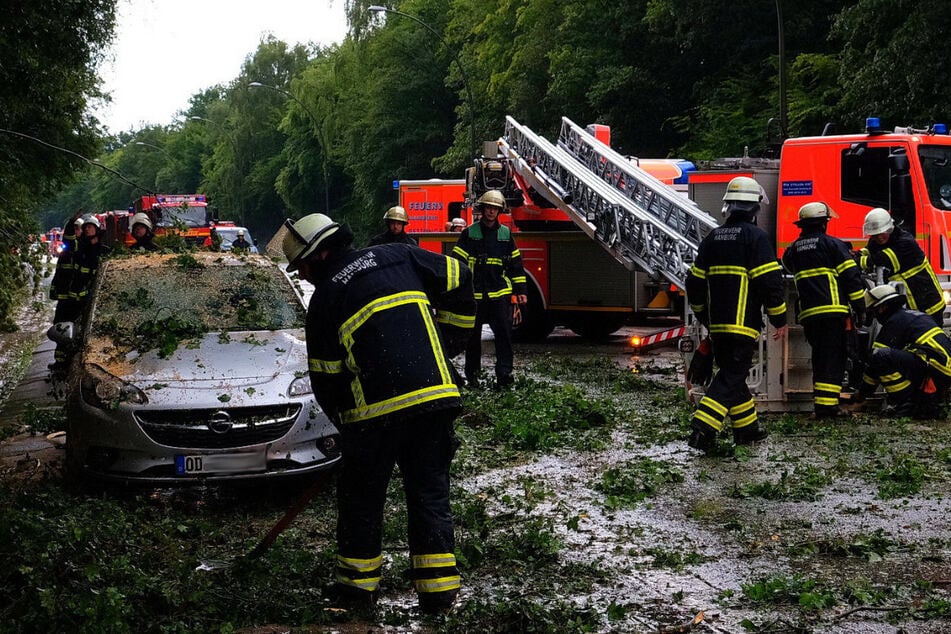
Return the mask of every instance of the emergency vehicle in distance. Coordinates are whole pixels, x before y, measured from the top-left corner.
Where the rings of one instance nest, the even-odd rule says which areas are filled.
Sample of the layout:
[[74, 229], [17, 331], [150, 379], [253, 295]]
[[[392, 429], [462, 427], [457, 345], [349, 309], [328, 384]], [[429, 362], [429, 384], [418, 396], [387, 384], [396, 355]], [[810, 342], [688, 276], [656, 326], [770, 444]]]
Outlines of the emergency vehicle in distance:
[[129, 209], [104, 212], [96, 215], [102, 223], [106, 241], [110, 243], [124, 243], [130, 246], [133, 242], [129, 224], [132, 214], [145, 212], [153, 222], [155, 235], [160, 236], [173, 231], [183, 239], [188, 245], [201, 247], [211, 243], [211, 229], [216, 226], [233, 226], [234, 222], [218, 220], [216, 211], [208, 205], [207, 197], [202, 194], [152, 194], [137, 198]]

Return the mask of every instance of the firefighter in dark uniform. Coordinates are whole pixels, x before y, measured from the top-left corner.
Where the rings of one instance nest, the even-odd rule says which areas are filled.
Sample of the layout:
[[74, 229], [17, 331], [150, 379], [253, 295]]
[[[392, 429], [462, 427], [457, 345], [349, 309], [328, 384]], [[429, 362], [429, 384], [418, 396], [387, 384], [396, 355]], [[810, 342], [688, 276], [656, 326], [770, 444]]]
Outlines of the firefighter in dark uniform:
[[867, 308], [882, 326], [873, 344], [872, 354], [864, 375], [862, 385], [853, 400], [859, 404], [873, 393], [878, 384], [882, 384], [887, 396], [887, 405], [883, 413], [895, 416], [911, 416], [924, 419], [937, 417], [951, 380], [951, 341], [941, 328], [935, 325], [932, 317], [921, 312], [904, 308], [905, 299], [888, 283], [867, 291], [865, 297]]
[[153, 252], [159, 249], [154, 243], [153, 223], [146, 213], [142, 212], [138, 212], [131, 217], [131, 234], [135, 241], [130, 247], [130, 252]]
[[703, 240], [686, 282], [686, 288], [691, 308], [710, 332], [718, 371], [693, 415], [689, 446], [708, 452], [715, 448], [718, 433], [723, 429], [727, 415], [731, 419], [735, 444], [750, 444], [766, 437], [766, 432], [759, 427], [755, 403], [746, 383], [754, 352], [762, 327], [761, 311], [764, 305], [770, 322], [776, 329], [775, 337], [780, 339], [786, 333], [786, 311], [782, 271], [767, 234], [755, 225], [755, 214], [759, 211], [762, 194], [757, 181], [747, 177], [736, 177], [729, 182], [724, 198], [724, 211], [728, 216], [725, 224], [712, 230]]
[[476, 202], [476, 209], [481, 212], [481, 219], [462, 231], [452, 252], [453, 256], [466, 263], [472, 271], [475, 296], [478, 305], [475, 327], [465, 353], [465, 373], [467, 384], [478, 387], [481, 368], [481, 333], [483, 324], [489, 324], [495, 338], [496, 363], [495, 368], [498, 387], [508, 387], [514, 382], [512, 337], [513, 321], [513, 297], [519, 306], [527, 304], [526, 283], [527, 279], [523, 268], [521, 255], [509, 228], [499, 222], [498, 217], [505, 207], [504, 195], [496, 190], [488, 190]]
[[290, 272], [298, 268], [302, 277], [316, 286], [307, 314], [306, 333], [311, 383], [318, 403], [341, 431], [342, 466], [337, 485], [338, 518], [336, 588], [342, 601], [368, 605], [374, 601], [381, 581], [383, 512], [388, 484], [395, 464], [400, 467], [407, 506], [411, 572], [422, 610], [430, 614], [449, 610], [461, 584], [454, 554], [453, 524], [449, 500], [449, 465], [455, 449], [453, 422], [462, 407], [459, 389], [453, 379], [450, 357], [462, 351], [474, 322], [475, 306], [468, 267], [452, 258], [402, 244], [385, 244], [354, 251], [351, 231], [322, 214], [312, 214], [295, 221], [288, 220], [282, 245]]
[[102, 225], [100, 221], [95, 215], [87, 214], [82, 217], [83, 223], [74, 260], [74, 270], [70, 287], [70, 297], [84, 306], [92, 291], [97, 277], [100, 260], [110, 252], [109, 248], [102, 240], [103, 236]]
[[368, 244], [370, 246], [389, 243], [402, 243], [417, 246], [418, 244], [415, 238], [407, 234], [405, 230], [409, 223], [409, 218], [405, 209], [401, 206], [395, 206], [388, 209], [385, 213], [383, 219], [384, 223], [387, 227], [385, 231], [371, 238]]
[[847, 330], [850, 326], [850, 307], [857, 317], [852, 323], [863, 323], [865, 286], [848, 244], [825, 233], [830, 219], [837, 216], [824, 202], [810, 202], [800, 208], [796, 225], [801, 228], [801, 234], [784, 252], [782, 262], [786, 269], [794, 275], [798, 295], [797, 318], [811, 347], [813, 376], [814, 414], [817, 419], [832, 418], [847, 416], [838, 406], [847, 357]]
[[943, 316], [945, 305], [942, 289], [932, 268], [923, 251], [912, 234], [895, 225], [891, 216], [885, 209], [876, 208], [869, 211], [865, 218], [863, 228], [864, 234], [870, 237], [868, 244], [859, 253], [859, 262], [862, 269], [869, 269], [874, 266], [881, 266], [885, 268], [889, 280], [895, 282], [903, 282], [906, 288], [908, 307], [928, 314], [939, 327], [943, 326]]
[[[82, 307], [81, 303], [75, 300], [70, 294], [75, 268], [76, 254], [79, 236], [82, 230], [82, 211], [70, 218], [66, 224], [62, 236], [63, 248], [57, 259], [57, 264], [50, 287], [50, 298], [57, 302], [54, 312], [53, 323], [74, 322], [78, 319]], [[57, 343], [54, 353], [54, 361], [48, 367], [56, 376], [64, 376], [68, 368], [69, 354], [69, 345], [62, 343]]]

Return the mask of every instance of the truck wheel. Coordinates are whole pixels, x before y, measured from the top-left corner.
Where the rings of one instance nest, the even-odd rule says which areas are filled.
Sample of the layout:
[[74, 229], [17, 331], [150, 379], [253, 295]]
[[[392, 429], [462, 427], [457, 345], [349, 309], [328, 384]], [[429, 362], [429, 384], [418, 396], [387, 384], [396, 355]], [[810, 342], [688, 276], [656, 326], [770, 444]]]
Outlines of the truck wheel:
[[568, 325], [570, 329], [583, 338], [595, 341], [602, 341], [625, 325], [626, 313], [585, 313], [571, 318]]
[[537, 343], [545, 340], [554, 328], [554, 322], [545, 310], [540, 293], [533, 283], [529, 283], [527, 292], [528, 300], [527, 304], [521, 307], [522, 319], [521, 323], [513, 328], [513, 341], [527, 343]]

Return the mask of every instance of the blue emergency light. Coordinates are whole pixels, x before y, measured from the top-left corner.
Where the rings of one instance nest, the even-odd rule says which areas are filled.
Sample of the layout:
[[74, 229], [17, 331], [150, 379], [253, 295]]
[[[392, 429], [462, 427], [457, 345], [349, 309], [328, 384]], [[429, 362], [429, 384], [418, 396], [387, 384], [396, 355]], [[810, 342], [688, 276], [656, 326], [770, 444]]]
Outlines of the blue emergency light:
[[876, 117], [868, 117], [866, 120], [866, 132], [869, 134], [878, 134], [882, 132], [881, 127], [881, 123], [880, 118]]
[[933, 130], [934, 134], [939, 134], [944, 135], [948, 134], [947, 125], [943, 123], [935, 123], [933, 126]]

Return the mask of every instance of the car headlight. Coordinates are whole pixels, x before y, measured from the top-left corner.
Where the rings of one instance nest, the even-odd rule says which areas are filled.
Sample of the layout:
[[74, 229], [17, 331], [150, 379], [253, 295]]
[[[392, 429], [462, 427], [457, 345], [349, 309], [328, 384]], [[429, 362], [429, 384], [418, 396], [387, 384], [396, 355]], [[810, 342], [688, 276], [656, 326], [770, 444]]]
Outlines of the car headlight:
[[313, 393], [310, 381], [309, 376], [302, 376], [294, 379], [291, 383], [288, 389], [288, 395], [292, 397], [296, 397], [308, 395]]
[[137, 404], [144, 404], [148, 402], [148, 398], [143, 391], [131, 384], [123, 381], [105, 371], [97, 365], [88, 364], [83, 366], [82, 376], [80, 384], [80, 392], [83, 399], [87, 404], [103, 409], [115, 409], [120, 403], [127, 402]]

